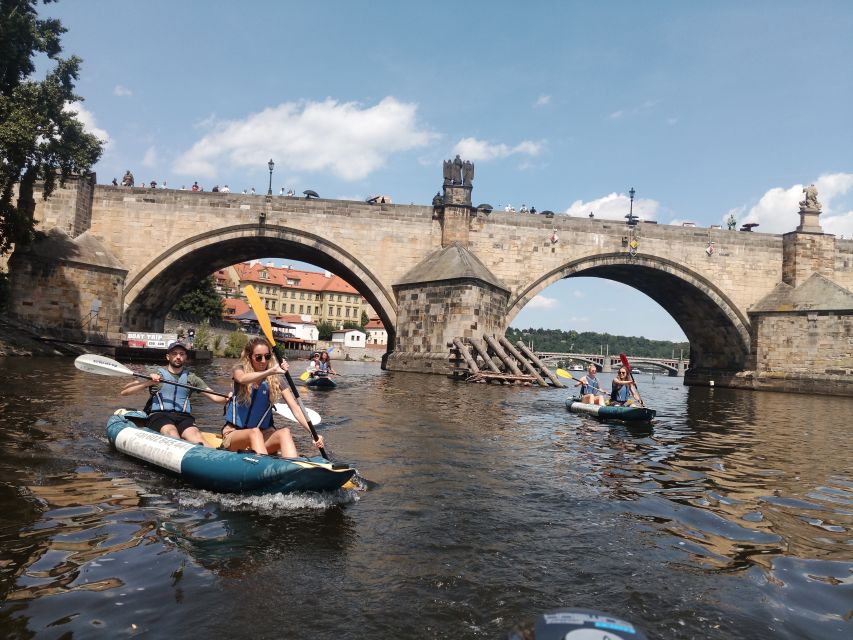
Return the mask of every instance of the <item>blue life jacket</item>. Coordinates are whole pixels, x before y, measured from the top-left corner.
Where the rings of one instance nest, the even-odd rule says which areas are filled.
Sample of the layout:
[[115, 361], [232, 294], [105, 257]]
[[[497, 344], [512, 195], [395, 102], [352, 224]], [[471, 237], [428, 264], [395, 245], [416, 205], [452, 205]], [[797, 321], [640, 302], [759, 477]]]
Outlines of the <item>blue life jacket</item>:
[[588, 381], [581, 386], [581, 394], [583, 395], [590, 394], [595, 395], [601, 391], [599, 383], [597, 379], [594, 375], [587, 374], [586, 379]]
[[[159, 391], [153, 392], [145, 408], [146, 412], [165, 411], [173, 411], [185, 413], [191, 413], [191, 408], [189, 400], [191, 390], [162, 382]], [[184, 369], [177, 378], [165, 368], [159, 368], [158, 372], [162, 379], [186, 385], [188, 378], [188, 371]]]
[[618, 385], [614, 383], [611, 395], [611, 402], [614, 402], [622, 404], [628, 401], [629, 397], [629, 385]]
[[257, 388], [253, 388], [248, 406], [237, 401], [237, 386], [235, 382], [232, 398], [226, 403], [225, 411], [226, 421], [238, 428], [250, 428], [259, 427], [263, 429], [273, 426], [272, 406], [269, 396], [269, 385], [265, 379]]

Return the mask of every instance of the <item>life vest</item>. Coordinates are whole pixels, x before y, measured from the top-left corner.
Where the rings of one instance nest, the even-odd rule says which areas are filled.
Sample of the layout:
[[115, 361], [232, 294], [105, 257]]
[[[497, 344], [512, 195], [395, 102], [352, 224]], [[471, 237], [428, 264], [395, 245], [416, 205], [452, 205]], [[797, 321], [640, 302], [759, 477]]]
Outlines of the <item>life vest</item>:
[[317, 373], [324, 376], [329, 375], [329, 364], [326, 362], [320, 361], [319, 366]]
[[[173, 411], [185, 413], [191, 413], [190, 398], [190, 390], [179, 386], [161, 383], [159, 391], [153, 392], [145, 408], [146, 412], [161, 411]], [[159, 368], [158, 372], [162, 379], [186, 385], [189, 373], [185, 368], [177, 378], [165, 368]]]
[[269, 397], [269, 384], [264, 380], [257, 388], [253, 388], [248, 406], [238, 402], [236, 382], [234, 385], [233, 394], [226, 405], [225, 410], [226, 420], [237, 428], [250, 428], [259, 427], [263, 429], [274, 425], [272, 413], [273, 407]]
[[592, 394], [593, 395], [600, 392], [600, 386], [598, 381], [596, 377], [588, 374], [586, 377], [587, 382], [584, 383], [581, 387], [581, 391], [582, 395]]
[[614, 383], [611, 395], [611, 402], [623, 404], [628, 401], [629, 397], [629, 385], [618, 385]]

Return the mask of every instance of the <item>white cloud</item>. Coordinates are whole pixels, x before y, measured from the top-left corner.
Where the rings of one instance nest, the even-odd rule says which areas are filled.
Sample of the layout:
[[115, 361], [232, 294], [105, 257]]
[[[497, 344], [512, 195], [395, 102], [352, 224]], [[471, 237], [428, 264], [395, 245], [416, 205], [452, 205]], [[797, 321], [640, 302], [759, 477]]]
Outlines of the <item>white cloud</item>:
[[97, 126], [95, 117], [91, 112], [84, 108], [80, 102], [68, 102], [65, 106], [65, 112], [76, 113], [76, 117], [83, 125], [85, 131], [96, 136], [107, 148], [112, 142], [110, 136], [105, 130]]
[[150, 146], [145, 153], [142, 161], [142, 165], [146, 167], [158, 167], [161, 163], [159, 156], [157, 152], [156, 147]]
[[132, 91], [128, 88], [118, 83], [114, 88], [113, 93], [117, 96], [122, 97], [131, 96], [133, 95]]
[[[778, 187], [768, 190], [753, 207], [742, 206], [731, 210], [723, 217], [723, 225], [731, 212], [738, 221], [738, 226], [747, 223], [759, 223], [758, 231], [769, 233], [786, 233], [794, 230], [799, 223], [799, 203], [804, 196], [802, 183], [786, 188]], [[835, 173], [820, 176], [814, 182], [818, 192], [818, 199], [822, 206], [820, 222], [824, 232], [849, 237], [853, 236], [853, 204], [847, 196], [853, 189], [853, 173]]]
[[540, 94], [535, 103], [534, 102], [534, 107], [542, 107], [550, 104], [551, 100], [551, 96], [546, 94]]
[[543, 150], [544, 142], [524, 141], [512, 147], [502, 143], [496, 144], [470, 137], [461, 139], [453, 149], [453, 153], [458, 154], [467, 160], [476, 161], [486, 161], [498, 158], [504, 158], [516, 154], [524, 154], [530, 156], [536, 156]]
[[[565, 211], [566, 215], [586, 217], [591, 211], [596, 218], [613, 219], [622, 219], [631, 211], [630, 197], [625, 194], [617, 194], [616, 192], [588, 202], [578, 200], [572, 203]], [[650, 199], [635, 199], [633, 205], [633, 211], [635, 215], [644, 220], [652, 220], [656, 219], [660, 205], [658, 201]]]
[[557, 308], [559, 305], [559, 300], [540, 295], [538, 295], [533, 298], [525, 305], [525, 309], [533, 310], [534, 309], [539, 309], [544, 310]]
[[647, 112], [655, 108], [659, 104], [660, 100], [648, 100], [637, 106], [618, 110], [609, 114], [607, 118], [615, 120], [630, 117], [637, 116]]
[[175, 161], [174, 170], [180, 174], [211, 178], [224, 171], [222, 166], [265, 167], [267, 159], [273, 158], [279, 167], [302, 171], [330, 171], [345, 180], [353, 181], [362, 179], [385, 163], [392, 154], [426, 145], [437, 136], [417, 125], [416, 116], [417, 105], [387, 97], [374, 106], [366, 107], [354, 102], [342, 103], [329, 98], [321, 102], [287, 102], [236, 121], [217, 121], [212, 123], [211, 130]]

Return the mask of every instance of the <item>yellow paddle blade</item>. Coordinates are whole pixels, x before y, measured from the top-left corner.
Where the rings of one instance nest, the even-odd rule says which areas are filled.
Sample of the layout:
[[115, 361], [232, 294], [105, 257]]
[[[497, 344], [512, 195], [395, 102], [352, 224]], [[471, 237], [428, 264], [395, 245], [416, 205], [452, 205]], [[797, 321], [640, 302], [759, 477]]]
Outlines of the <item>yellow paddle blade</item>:
[[308, 371], [306, 371], [301, 374], [300, 378], [302, 381], [306, 381], [309, 379], [310, 375]]
[[567, 371], [561, 368], [557, 368], [556, 372], [559, 377], [561, 377], [569, 379], [574, 379], [574, 377]]
[[267, 312], [259, 296], [252, 285], [247, 285], [243, 291], [247, 299], [255, 314], [259, 324], [265, 336], [273, 348], [276, 344], [273, 335], [271, 323]]

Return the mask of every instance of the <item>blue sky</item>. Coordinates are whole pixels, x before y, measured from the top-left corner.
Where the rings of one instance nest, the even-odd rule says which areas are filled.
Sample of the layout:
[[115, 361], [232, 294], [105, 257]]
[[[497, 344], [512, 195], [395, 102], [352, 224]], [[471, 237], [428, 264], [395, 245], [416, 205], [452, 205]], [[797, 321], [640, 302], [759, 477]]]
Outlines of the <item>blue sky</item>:
[[[759, 222], [758, 231], [781, 233], [794, 229], [803, 184], [818, 185], [824, 231], [853, 238], [853, 2], [419, 2], [277, 2], [65, 0], [41, 8], [42, 15], [58, 16], [69, 30], [63, 40], [64, 52], [84, 58], [77, 90], [84, 99], [80, 117], [109, 144], [95, 171], [103, 184], [131, 169], [137, 182], [166, 181], [171, 188], [198, 183], [267, 192], [269, 158], [276, 162], [272, 188], [314, 189], [324, 197], [362, 199], [382, 192], [397, 202], [427, 204], [441, 185], [441, 161], [458, 153], [476, 162], [475, 201], [617, 218], [628, 212], [627, 190], [636, 188], [635, 213], [662, 223], [720, 224], [732, 212], [740, 222]], [[625, 333], [615, 308], [632, 307], [632, 333], [654, 338], [684, 339], [675, 321], [647, 297], [619, 284], [586, 278], [565, 280], [548, 288], [519, 315], [513, 325]]]

